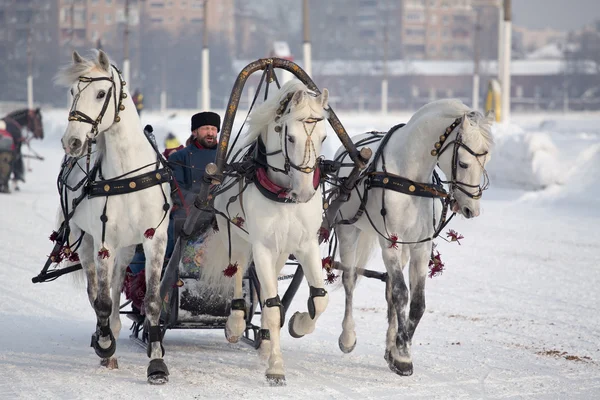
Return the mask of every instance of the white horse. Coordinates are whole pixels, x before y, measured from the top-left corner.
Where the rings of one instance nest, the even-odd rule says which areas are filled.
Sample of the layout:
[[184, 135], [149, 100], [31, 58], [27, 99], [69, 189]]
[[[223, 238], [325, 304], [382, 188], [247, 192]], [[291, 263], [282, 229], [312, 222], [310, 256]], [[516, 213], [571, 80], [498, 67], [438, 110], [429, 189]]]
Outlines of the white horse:
[[[479, 201], [483, 190], [488, 186], [484, 166], [489, 161], [492, 142], [490, 127], [491, 120], [457, 100], [439, 100], [426, 105], [416, 112], [406, 125], [394, 131], [382, 149], [379, 140], [370, 145], [376, 154], [367, 170], [368, 174], [357, 186], [349, 201], [342, 206], [336, 220], [346, 220], [335, 228], [339, 241], [340, 263], [350, 270], [343, 273], [343, 283], [346, 294], [345, 312], [338, 344], [344, 353], [352, 352], [356, 344], [355, 324], [352, 313], [353, 293], [357, 277], [357, 269], [364, 269], [375, 245], [378, 240], [387, 272], [386, 295], [388, 306], [388, 326], [385, 357], [391, 370], [401, 375], [412, 375], [413, 369], [410, 348], [415, 330], [425, 310], [425, 283], [428, 272], [428, 263], [433, 253], [431, 240], [437, 228], [446, 218], [439, 215], [440, 207], [436, 199], [447, 198], [446, 203], [451, 210], [469, 219], [480, 215]], [[430, 183], [436, 164], [448, 178], [449, 192], [447, 197], [442, 186]], [[403, 269], [409, 263], [410, 293], [406, 286]], [[355, 144], [374, 135], [366, 134], [353, 137]], [[364, 198], [364, 212], [358, 212]], [[432, 201], [438, 206], [434, 216]], [[343, 152], [339, 149], [338, 154], [343, 162]], [[341, 175], [348, 175], [344, 168]]]
[[92, 338], [92, 345], [107, 367], [117, 368], [117, 359], [113, 356], [121, 327], [119, 315], [120, 295], [126, 268], [134, 254], [136, 244], [142, 243], [146, 257], [146, 273], [147, 289], [144, 303], [146, 318], [149, 322], [149, 338], [148, 355], [151, 359], [148, 369], [148, 382], [161, 384], [168, 380], [168, 369], [164, 363], [159, 320], [161, 301], [159, 294], [160, 276], [166, 250], [168, 218], [170, 207], [169, 171], [159, 168], [157, 154], [143, 132], [138, 114], [119, 70], [111, 64], [106, 54], [100, 50], [95, 59], [83, 59], [77, 52], [73, 52], [73, 62], [58, 73], [57, 80], [71, 88], [72, 100], [67, 129], [61, 140], [66, 155], [61, 172], [61, 206], [75, 243], [66, 242], [67, 255], [77, 250], [86, 275], [89, 300], [97, 315], [97, 329]]
[[[218, 287], [228, 291], [235, 282], [233, 305], [242, 301], [242, 306], [233, 306], [226, 325], [226, 336], [230, 342], [237, 342], [246, 328], [241, 284], [243, 272], [253, 258], [260, 285], [260, 298], [263, 305], [261, 327], [262, 344], [260, 352], [264, 355], [270, 352], [266, 374], [267, 379], [271, 385], [283, 385], [285, 381], [283, 361], [280, 348], [280, 329], [286, 319], [278, 292], [278, 275], [291, 253], [301, 263], [310, 287], [309, 311], [295, 314], [290, 320], [289, 329], [292, 336], [299, 337], [313, 332], [317, 319], [327, 306], [328, 296], [325, 290], [318, 241], [318, 231], [322, 221], [323, 204], [319, 182], [318, 160], [322, 141], [326, 138], [325, 120], [328, 116], [328, 90], [315, 97], [300, 80], [291, 80], [251, 113], [248, 131], [239, 149], [253, 143], [256, 172], [251, 182], [243, 180], [215, 196], [214, 206], [217, 211], [218, 232], [207, 239], [203, 262], [203, 278], [213, 282], [225, 279], [230, 283]], [[225, 181], [220, 187], [227, 188], [230, 181]], [[236, 275], [233, 279], [223, 275]]]

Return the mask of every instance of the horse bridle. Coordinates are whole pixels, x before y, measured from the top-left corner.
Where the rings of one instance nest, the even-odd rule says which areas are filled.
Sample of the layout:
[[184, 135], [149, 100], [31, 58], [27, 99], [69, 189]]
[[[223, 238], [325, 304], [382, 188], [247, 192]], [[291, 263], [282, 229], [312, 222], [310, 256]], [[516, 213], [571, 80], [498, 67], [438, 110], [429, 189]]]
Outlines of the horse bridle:
[[[276, 125], [274, 130], [279, 133], [281, 150], [266, 153], [263, 155], [268, 156], [283, 153], [284, 159], [284, 170], [275, 167], [269, 166], [272, 170], [288, 174], [292, 168], [303, 173], [308, 174], [313, 172], [319, 167], [319, 158], [316, 152], [312, 138], [313, 133], [317, 123], [323, 120], [323, 118], [310, 118], [302, 120], [303, 128], [307, 137], [305, 144], [303, 159], [300, 166], [292, 162], [288, 154], [288, 126], [286, 122], [285, 129], [280, 125]], [[278, 122], [284, 114], [291, 112], [290, 103], [294, 93], [289, 93], [280, 103], [280, 105], [276, 112], [277, 115], [274, 121]], [[310, 160], [311, 153], [315, 155], [315, 164], [312, 166], [301, 166]], [[312, 124], [312, 128], [309, 133], [305, 124]]]
[[[480, 199], [484, 190], [488, 189], [489, 185], [489, 177], [483, 165], [479, 160], [480, 157], [486, 156], [489, 152], [477, 153], [474, 151], [462, 141], [462, 130], [458, 128], [455, 139], [447, 143], [444, 142], [462, 122], [466, 115], [456, 119], [451, 125], [447, 127], [443, 134], [440, 136], [439, 141], [435, 143], [434, 148], [430, 154], [437, 157], [438, 161], [440, 156], [453, 144], [453, 150], [451, 166], [452, 170], [451, 175], [451, 180], [441, 182], [449, 185], [450, 191], [450, 197], [454, 198], [455, 189], [459, 190], [469, 197], [476, 200]], [[483, 172], [483, 177], [484, 181], [483, 185], [474, 185], [458, 181], [457, 176], [457, 169], [460, 161], [458, 158], [458, 151], [461, 147], [476, 158]], [[468, 189], [477, 189], [477, 193], [471, 193]]]
[[[121, 71], [115, 66], [111, 65], [117, 72], [120, 84], [120, 92], [118, 98], [116, 92], [116, 83], [114, 77], [114, 73], [111, 69], [111, 77], [100, 77], [96, 78], [80, 76], [77, 85], [78, 91], [74, 96], [73, 104], [69, 113], [68, 121], [73, 121], [91, 124], [93, 129], [87, 134], [88, 142], [88, 147], [91, 145], [90, 141], [95, 139], [99, 133], [98, 128], [103, 119], [111, 98], [114, 100], [115, 112], [114, 123], [120, 122], [119, 112], [125, 109], [122, 100], [126, 98], [127, 94], [123, 90], [126, 84], [121, 75]], [[92, 82], [101, 81], [110, 81], [112, 85], [107, 92], [102, 108], [96, 119], [93, 119], [82, 111], [76, 109], [78, 101], [82, 92], [90, 86]], [[80, 87], [81, 83], [87, 83], [83, 88]]]

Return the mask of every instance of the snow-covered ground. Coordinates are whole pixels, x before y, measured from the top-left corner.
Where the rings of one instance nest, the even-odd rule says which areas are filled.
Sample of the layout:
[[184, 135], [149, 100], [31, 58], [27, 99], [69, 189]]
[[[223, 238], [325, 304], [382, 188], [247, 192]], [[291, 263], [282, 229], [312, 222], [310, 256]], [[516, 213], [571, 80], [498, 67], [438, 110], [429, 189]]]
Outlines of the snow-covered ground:
[[[498, 150], [506, 153], [491, 162], [492, 186], [482, 199], [482, 216], [473, 220], [455, 218], [450, 226], [465, 236], [461, 246], [440, 241], [438, 246], [447, 267], [443, 275], [427, 280], [427, 310], [416, 333], [413, 345], [414, 376], [402, 377], [392, 374], [383, 358], [387, 323], [383, 283], [363, 278], [356, 289], [355, 312], [358, 343], [354, 352], [344, 356], [337, 345], [343, 311], [343, 289], [330, 287], [330, 304], [313, 334], [297, 340], [282, 332], [282, 348], [286, 365], [287, 387], [268, 387], [263, 377], [265, 366], [253, 349], [243, 344], [227, 344], [222, 331], [169, 331], [165, 337], [166, 361], [171, 373], [169, 384], [157, 388], [146, 383], [147, 358], [144, 351], [128, 339], [129, 319], [123, 318], [124, 328], [118, 343], [119, 370], [104, 369], [88, 343], [96, 321], [84, 290], [74, 287], [65, 276], [47, 284], [31, 284], [31, 278], [38, 273], [52, 247], [47, 237], [52, 230], [58, 199], [55, 183], [62, 154], [58, 141], [66, 122], [66, 109], [45, 112], [46, 140], [32, 144], [46, 161], [31, 161], [31, 170], [21, 192], [0, 196], [1, 229], [0, 234], [0, 320], [4, 323], [0, 339], [0, 399], [142, 399], [149, 398], [186, 399], [244, 398], [259, 399], [390, 399], [405, 398], [438, 399], [485, 398], [590, 399], [600, 398], [600, 271], [598, 267], [600, 240], [594, 229], [600, 222], [598, 203], [600, 170], [600, 115], [513, 115], [513, 125], [496, 127]], [[409, 115], [381, 116], [339, 114], [340, 119], [352, 135], [370, 130], [384, 130], [408, 119]], [[189, 131], [189, 114], [145, 114], [142, 122], [154, 124], [159, 144], [170, 129], [184, 141]], [[308, 288], [303, 284], [289, 311], [305, 310]], [[515, 158], [508, 157], [519, 143], [529, 146]], [[371, 269], [383, 270], [380, 256], [372, 260]], [[521, 182], [501, 174], [516, 176], [521, 172]], [[328, 143], [328, 152], [337, 147]]]

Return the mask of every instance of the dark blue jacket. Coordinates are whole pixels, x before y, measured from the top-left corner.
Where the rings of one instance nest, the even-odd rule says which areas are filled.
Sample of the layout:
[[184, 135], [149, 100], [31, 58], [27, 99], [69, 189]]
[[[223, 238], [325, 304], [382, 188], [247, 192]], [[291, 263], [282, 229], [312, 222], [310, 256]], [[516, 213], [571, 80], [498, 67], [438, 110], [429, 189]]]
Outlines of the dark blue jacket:
[[[193, 142], [186, 147], [171, 154], [168, 159], [169, 164], [172, 169], [174, 177], [185, 199], [186, 205], [190, 206], [199, 191], [206, 165], [215, 161], [216, 153], [216, 149], [204, 149], [198, 148]], [[171, 215], [173, 218], [185, 218], [185, 213], [181, 208], [181, 201], [178, 194], [174, 193], [173, 199], [176, 206]]]

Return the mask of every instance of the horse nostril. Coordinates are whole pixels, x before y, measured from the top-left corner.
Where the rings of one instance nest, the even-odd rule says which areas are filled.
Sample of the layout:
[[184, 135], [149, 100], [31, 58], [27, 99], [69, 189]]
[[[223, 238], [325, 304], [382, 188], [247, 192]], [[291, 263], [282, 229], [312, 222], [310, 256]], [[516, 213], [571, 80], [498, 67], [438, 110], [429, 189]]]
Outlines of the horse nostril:
[[463, 215], [467, 218], [472, 218], [473, 214], [471, 210], [467, 207], [464, 207], [463, 210]]
[[69, 141], [69, 147], [71, 147], [71, 149], [77, 149], [82, 146], [80, 145], [82, 144], [81, 140], [77, 139], [78, 138], [74, 138]]

